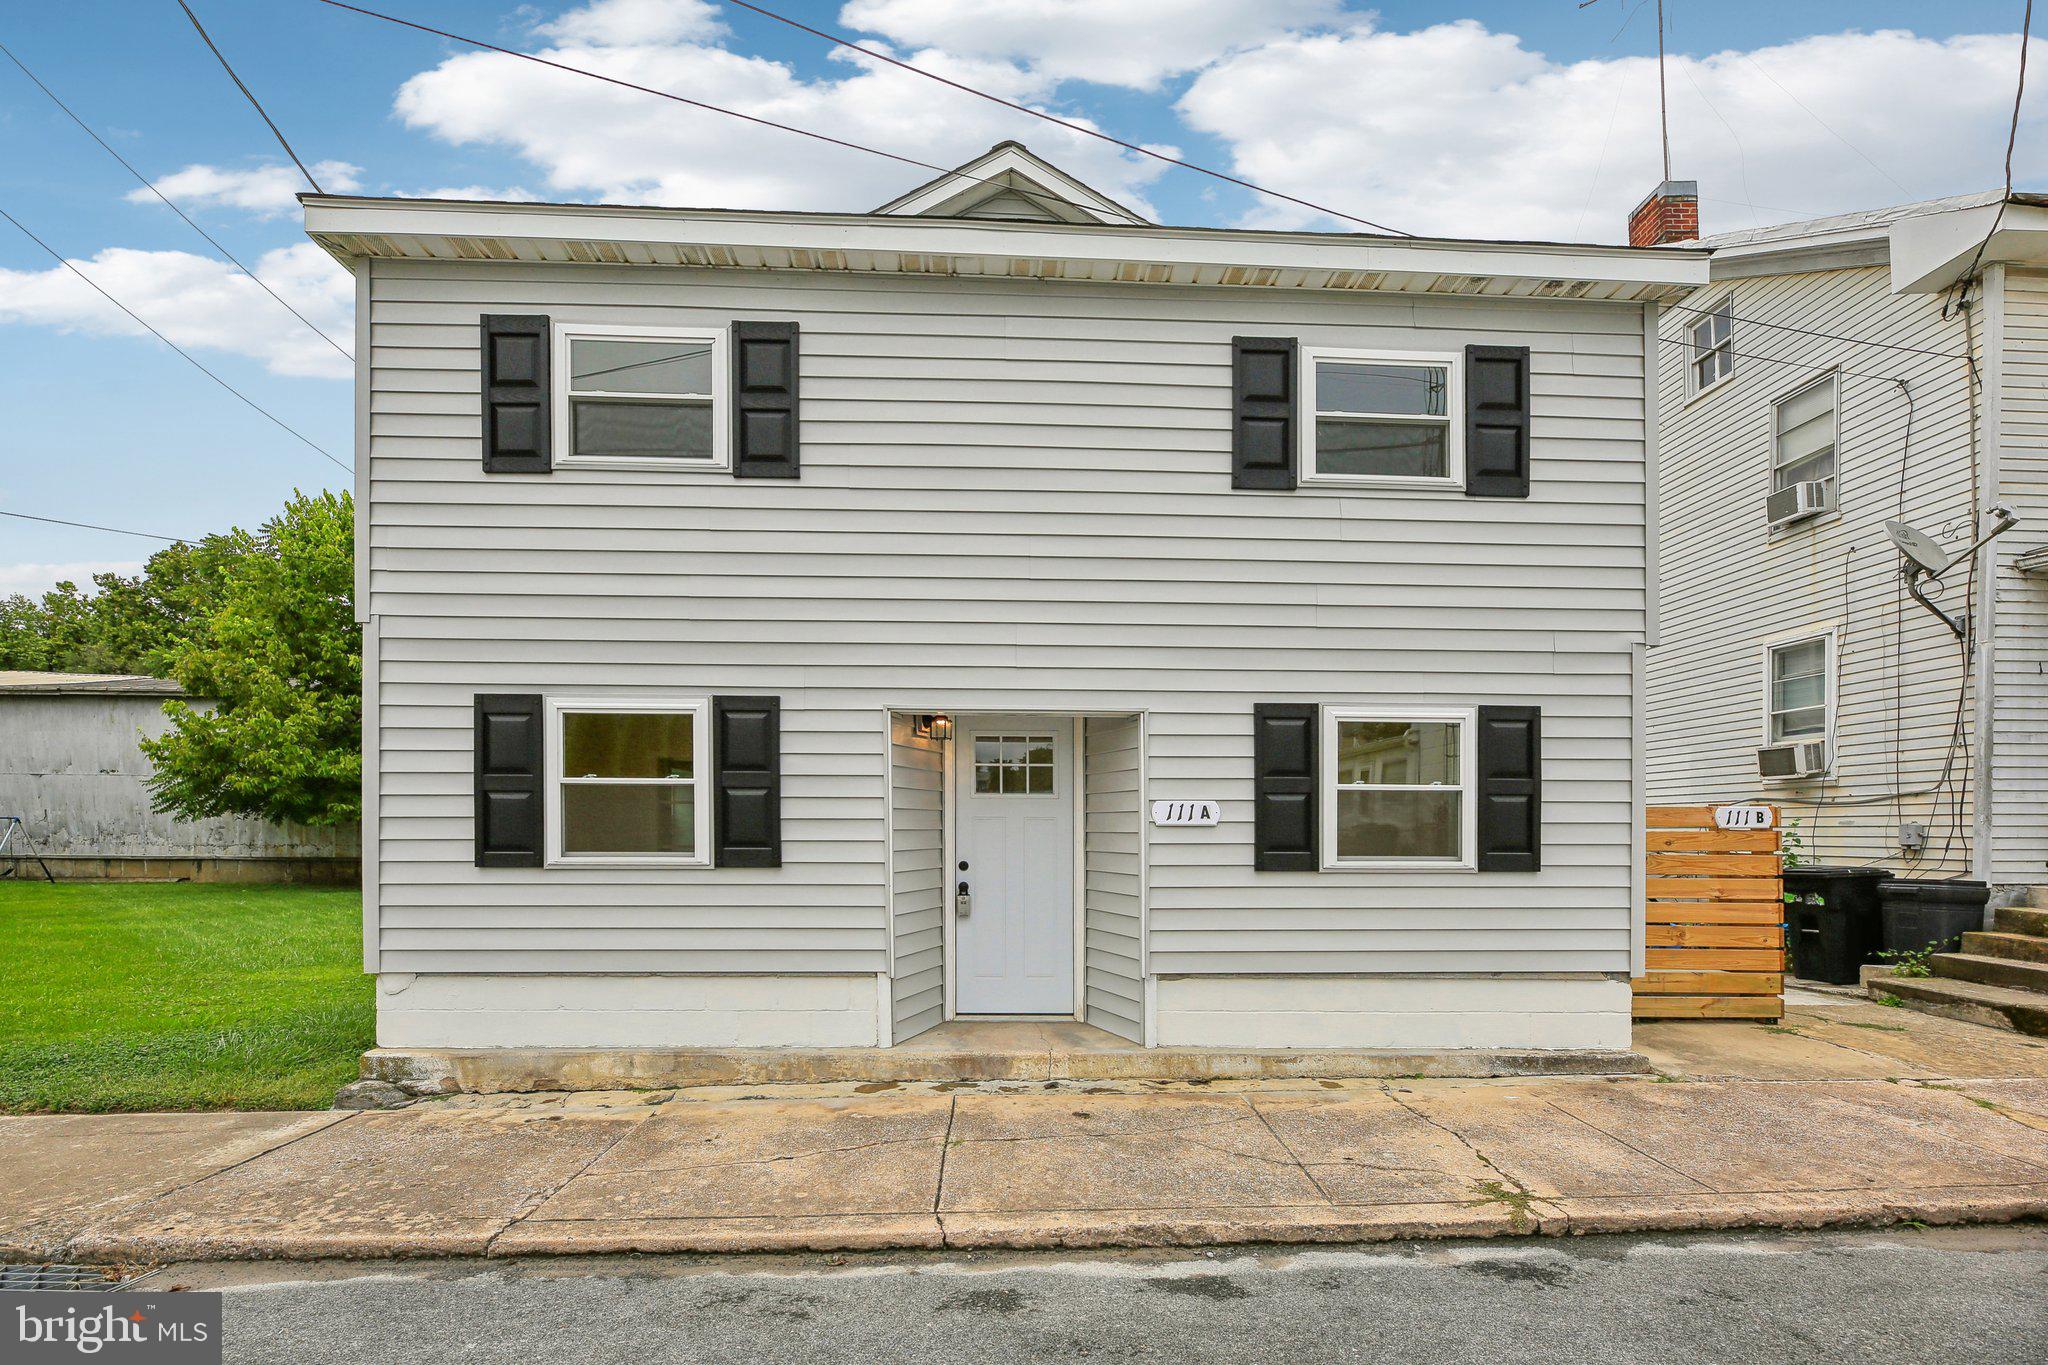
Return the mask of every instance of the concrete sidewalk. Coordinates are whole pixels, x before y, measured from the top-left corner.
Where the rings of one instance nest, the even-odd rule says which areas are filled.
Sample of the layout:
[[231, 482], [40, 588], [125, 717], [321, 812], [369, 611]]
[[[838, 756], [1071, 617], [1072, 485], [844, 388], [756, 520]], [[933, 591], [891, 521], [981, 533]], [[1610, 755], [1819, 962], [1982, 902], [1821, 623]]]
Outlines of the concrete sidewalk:
[[2007, 1220], [2048, 1216], [2048, 1044], [1868, 1004], [1797, 1007], [1784, 1025], [1662, 1024], [1640, 1028], [1636, 1045], [1665, 1072], [1660, 1078], [1069, 1083], [951, 1083], [460, 1098], [381, 1113], [72, 1116], [0, 1118], [0, 1258], [110, 1261], [890, 1248], [1182, 1245], [1735, 1227]]

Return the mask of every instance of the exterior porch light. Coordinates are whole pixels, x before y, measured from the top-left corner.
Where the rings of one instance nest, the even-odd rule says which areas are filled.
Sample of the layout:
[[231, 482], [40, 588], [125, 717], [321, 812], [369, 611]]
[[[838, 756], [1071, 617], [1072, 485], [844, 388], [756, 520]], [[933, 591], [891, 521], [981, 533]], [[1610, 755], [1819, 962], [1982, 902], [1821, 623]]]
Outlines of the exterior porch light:
[[914, 733], [920, 737], [927, 737], [939, 742], [948, 742], [952, 737], [953, 724], [950, 717], [943, 714], [924, 714], [917, 717], [914, 726]]

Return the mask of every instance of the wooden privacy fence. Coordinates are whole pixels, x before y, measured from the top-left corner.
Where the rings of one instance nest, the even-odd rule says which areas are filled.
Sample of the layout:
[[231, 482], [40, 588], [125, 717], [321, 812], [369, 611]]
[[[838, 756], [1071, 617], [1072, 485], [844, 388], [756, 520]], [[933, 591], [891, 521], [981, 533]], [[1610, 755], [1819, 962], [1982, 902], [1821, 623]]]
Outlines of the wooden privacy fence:
[[1782, 1014], [1785, 915], [1778, 811], [1770, 809], [1770, 828], [1758, 830], [1718, 829], [1713, 806], [1649, 807], [1646, 813], [1646, 975], [1633, 980], [1635, 1018], [1732, 1018], [1777, 1020]]

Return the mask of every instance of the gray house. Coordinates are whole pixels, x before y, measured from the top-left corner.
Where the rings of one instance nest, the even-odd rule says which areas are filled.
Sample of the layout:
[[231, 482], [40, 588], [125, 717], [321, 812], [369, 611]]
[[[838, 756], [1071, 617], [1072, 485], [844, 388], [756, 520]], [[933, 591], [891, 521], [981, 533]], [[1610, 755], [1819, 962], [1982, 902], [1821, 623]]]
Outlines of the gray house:
[[[2048, 902], [2048, 200], [1992, 191], [1690, 240], [1712, 251], [1709, 284], [1668, 308], [1660, 385], [1663, 640], [1649, 658], [1649, 768], [1652, 799], [1682, 803], [1764, 800], [1781, 803], [1811, 862], [1879, 865], [1913, 878], [1973, 877], [1992, 883], [1996, 903]], [[1913, 599], [1886, 522], [1904, 522], [1928, 535], [1947, 570], [1917, 584], [1935, 610]]]
[[1160, 227], [1008, 143], [867, 215], [307, 197], [308, 232], [357, 277], [359, 605], [366, 628], [366, 968], [379, 976], [379, 1043], [392, 1048], [894, 1045], [950, 1019], [1068, 1019], [1149, 1045], [1625, 1047], [1641, 957], [1642, 656], [1654, 622], [1649, 405], [1658, 304], [1705, 282], [1704, 260], [1665, 250]]

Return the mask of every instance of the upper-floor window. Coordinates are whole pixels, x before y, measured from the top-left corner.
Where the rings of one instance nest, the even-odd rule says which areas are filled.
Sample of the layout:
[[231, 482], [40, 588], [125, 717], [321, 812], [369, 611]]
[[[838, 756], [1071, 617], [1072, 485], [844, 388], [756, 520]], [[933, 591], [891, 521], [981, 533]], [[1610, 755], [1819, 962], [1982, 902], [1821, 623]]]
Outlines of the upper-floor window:
[[1308, 480], [1419, 486], [1462, 485], [1464, 477], [1462, 413], [1462, 357], [1458, 355], [1304, 349], [1308, 402], [1315, 419], [1305, 432], [1304, 469]]
[[1823, 635], [1772, 645], [1767, 652], [1767, 742], [1773, 744], [1827, 737], [1828, 726], [1829, 684], [1831, 637]]
[[1702, 392], [1732, 375], [1734, 366], [1732, 296], [1722, 300], [1714, 309], [1692, 315], [1694, 319], [1690, 326], [1692, 391], [1696, 394]]
[[707, 767], [708, 700], [702, 698], [668, 701], [574, 700], [548, 699], [547, 759], [552, 862], [615, 865], [709, 865], [709, 801], [699, 797], [699, 775]]
[[1773, 492], [1808, 482], [1820, 482], [1828, 485], [1828, 502], [1832, 504], [1837, 467], [1838, 377], [1830, 374], [1773, 404]]
[[1426, 865], [1467, 866], [1473, 862], [1475, 830], [1472, 803], [1476, 762], [1470, 739], [1472, 712], [1463, 710], [1420, 711], [1329, 708], [1324, 713], [1324, 845], [1330, 866]]
[[723, 331], [690, 329], [625, 329], [557, 323], [554, 338], [559, 392], [556, 396], [556, 446], [560, 463], [649, 468], [726, 468], [728, 461], [724, 404], [725, 338]]

